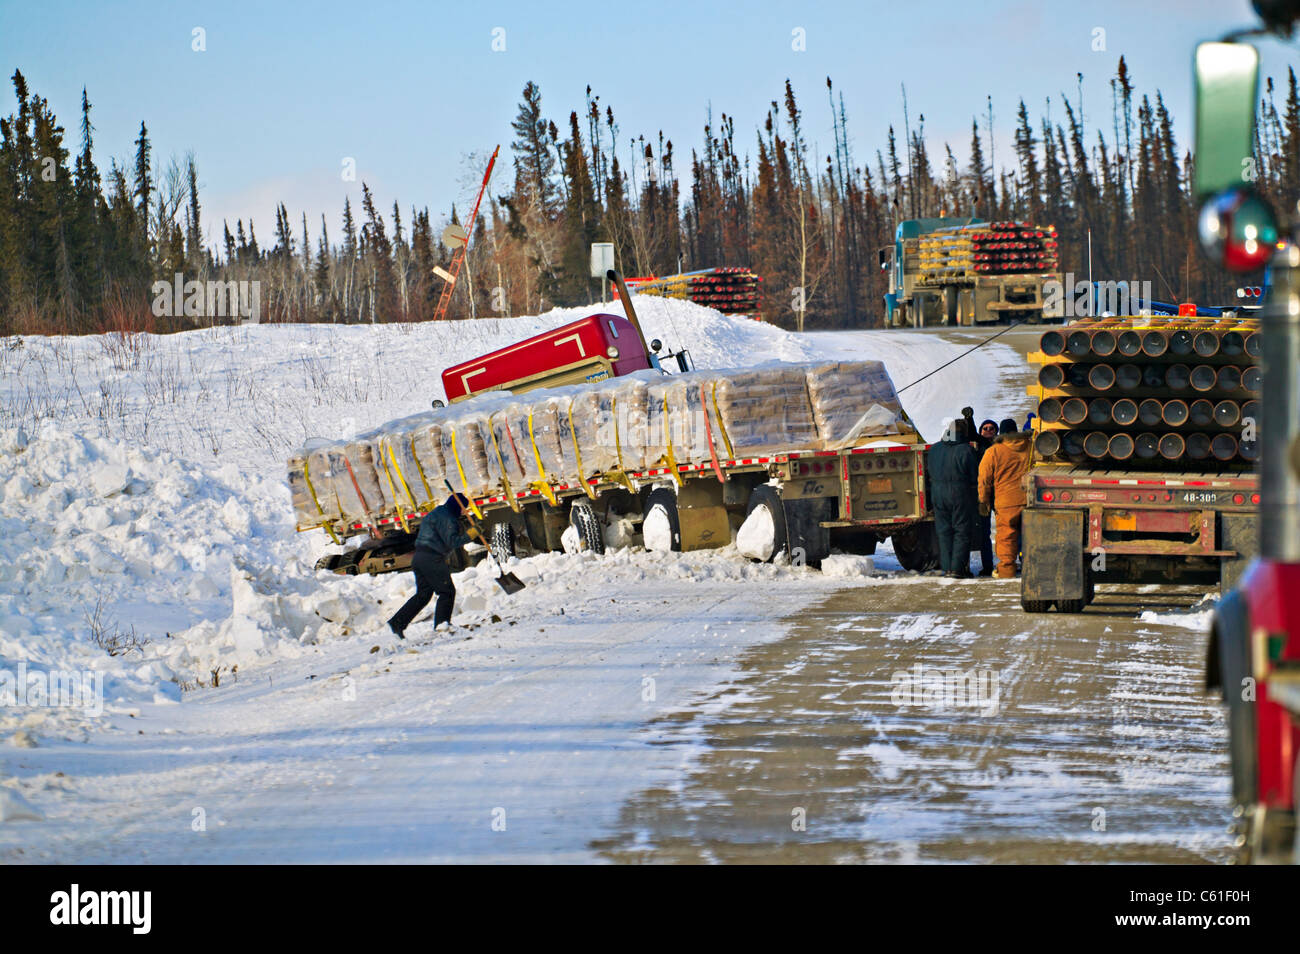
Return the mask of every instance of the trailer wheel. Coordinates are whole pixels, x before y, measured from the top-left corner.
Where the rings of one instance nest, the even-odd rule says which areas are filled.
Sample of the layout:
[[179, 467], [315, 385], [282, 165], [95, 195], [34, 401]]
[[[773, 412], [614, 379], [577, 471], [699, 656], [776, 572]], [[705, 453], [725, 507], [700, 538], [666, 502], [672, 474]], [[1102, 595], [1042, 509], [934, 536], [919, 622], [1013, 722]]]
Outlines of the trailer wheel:
[[1086, 605], [1086, 600], [1081, 598], [1077, 599], [1059, 599], [1055, 601], [1057, 610], [1062, 613], [1081, 613]]
[[937, 537], [932, 522], [927, 521], [913, 525], [892, 535], [894, 550], [901, 566], [907, 571], [926, 572], [939, 567], [939, 554]]
[[789, 550], [784, 507], [777, 489], [764, 484], [754, 488], [750, 495], [746, 511], [746, 518], [737, 535], [737, 545], [743, 555], [758, 562], [770, 562], [776, 555]]
[[1021, 603], [1023, 611], [1027, 613], [1046, 613], [1051, 609], [1052, 601], [1048, 600], [1028, 600], [1022, 598]]
[[660, 487], [652, 490], [646, 498], [642, 526], [643, 540], [646, 550], [669, 552], [681, 552], [681, 536], [677, 509], [676, 494], [672, 489]]
[[574, 501], [570, 509], [570, 524], [578, 532], [583, 549], [598, 555], [604, 555], [605, 549], [602, 524], [588, 500]]
[[503, 565], [507, 563], [510, 558], [516, 556], [517, 552], [516, 533], [513, 525], [507, 521], [503, 521], [492, 526], [489, 532], [489, 546], [496, 560]]

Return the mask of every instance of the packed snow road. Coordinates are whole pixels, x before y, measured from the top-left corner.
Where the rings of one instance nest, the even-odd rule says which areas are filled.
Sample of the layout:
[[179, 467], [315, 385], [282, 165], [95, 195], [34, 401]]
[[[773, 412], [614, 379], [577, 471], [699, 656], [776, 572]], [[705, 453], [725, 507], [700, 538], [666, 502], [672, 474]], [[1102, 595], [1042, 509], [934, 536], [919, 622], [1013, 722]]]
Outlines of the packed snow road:
[[[0, 861], [485, 861], [713, 859], [1220, 860], [1226, 850], [1226, 767], [1218, 709], [1195, 691], [1205, 638], [1181, 613], [1201, 598], [1194, 590], [1106, 594], [1079, 618], [1021, 616], [1010, 584], [941, 582], [902, 574], [885, 546], [874, 559], [836, 555], [822, 571], [749, 563], [736, 552], [553, 554], [515, 563], [528, 589], [505, 598], [482, 567], [459, 575], [458, 632], [436, 638], [426, 617], [396, 646], [382, 622], [414, 588], [408, 575], [343, 579], [311, 571], [326, 541], [293, 533], [282, 458], [303, 436], [344, 433], [426, 408], [434, 378], [411, 369], [466, 357], [573, 317], [555, 315], [466, 326], [213, 329], [146, 341], [24, 339], [0, 360], [0, 528], [0, 669], [93, 670], [104, 678], [103, 714], [28, 706], [0, 708]], [[883, 359], [901, 389], [962, 354], [985, 332], [843, 332], [795, 336], [676, 302], [644, 308], [647, 331], [711, 368], [835, 356]], [[1024, 416], [1031, 333], [1016, 330], [904, 391], [902, 400], [926, 437], [968, 403], [979, 417]], [[893, 675], [918, 665], [922, 696], [928, 671], [975, 672], [974, 691], [998, 692], [997, 706], [935, 710], [895, 702]], [[105, 656], [104, 633], [138, 635], [140, 648]], [[89, 633], [92, 612], [103, 604], [116, 618]]]
[[732, 681], [685, 710], [657, 720], [659, 743], [679, 748], [688, 767], [672, 787], [649, 786], [623, 806], [617, 833], [593, 843], [601, 858], [622, 862], [781, 862], [1152, 863], [1227, 862], [1233, 853], [1225, 819], [1229, 770], [1220, 708], [1203, 693], [1204, 613], [1186, 609], [1200, 594], [1190, 588], [1106, 587], [1101, 604], [1078, 616], [1025, 616], [1019, 609], [1017, 584], [1009, 581], [924, 581], [881, 582], [840, 591], [801, 613], [785, 637], [746, 652]]

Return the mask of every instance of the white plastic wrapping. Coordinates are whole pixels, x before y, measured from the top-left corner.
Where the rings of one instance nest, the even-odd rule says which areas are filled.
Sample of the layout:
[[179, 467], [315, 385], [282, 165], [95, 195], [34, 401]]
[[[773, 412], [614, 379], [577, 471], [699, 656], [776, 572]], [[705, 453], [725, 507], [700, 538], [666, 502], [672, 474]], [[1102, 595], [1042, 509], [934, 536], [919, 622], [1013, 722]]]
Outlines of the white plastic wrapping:
[[393, 422], [344, 442], [312, 442], [288, 461], [289, 486], [299, 527], [329, 522], [368, 523], [384, 517], [428, 509], [446, 497], [446, 479], [455, 490], [479, 498], [503, 493], [507, 481], [515, 493], [544, 479], [552, 485], [576, 485], [578, 480], [621, 470], [636, 472], [665, 464], [670, 454], [677, 464], [708, 462], [711, 456], [740, 458], [793, 450], [842, 448], [876, 437], [913, 433], [883, 363], [867, 361], [788, 365], [664, 376], [648, 371], [605, 381], [515, 395], [495, 393]]
[[820, 363], [807, 366], [805, 370], [808, 392], [821, 445], [826, 449], [837, 449], [854, 445], [867, 437], [915, 433], [915, 429], [904, 417], [902, 407], [892, 381], [883, 363], [876, 361], [845, 362]]

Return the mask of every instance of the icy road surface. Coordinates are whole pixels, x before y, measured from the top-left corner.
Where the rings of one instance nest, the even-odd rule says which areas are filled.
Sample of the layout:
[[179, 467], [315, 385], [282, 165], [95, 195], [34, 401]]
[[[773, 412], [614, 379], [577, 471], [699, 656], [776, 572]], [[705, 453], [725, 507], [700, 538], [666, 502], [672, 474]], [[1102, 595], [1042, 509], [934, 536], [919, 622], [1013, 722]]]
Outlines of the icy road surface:
[[[0, 860], [137, 862], [709, 859], [715, 857], [790, 857], [791, 809], [806, 808], [799, 844], [837, 842], [817, 858], [1039, 860], [1103, 834], [1061, 838], [1034, 829], [1066, 812], [1105, 807], [1118, 850], [1095, 859], [1219, 859], [1227, 788], [1217, 710], [1188, 689], [1200, 665], [1199, 630], [1176, 624], [1197, 593], [1081, 616], [1073, 643], [1031, 638], [1006, 594], [937, 607], [935, 581], [899, 575], [890, 555], [833, 558], [827, 572], [750, 564], [732, 550], [681, 556], [624, 551], [602, 559], [554, 554], [513, 565], [529, 589], [506, 599], [481, 568], [459, 575], [458, 632], [435, 640], [427, 618], [411, 627], [412, 645], [393, 647], [382, 621], [414, 589], [407, 574], [358, 581], [313, 573], [325, 539], [293, 531], [282, 459], [305, 436], [345, 434], [423, 409], [440, 392], [435, 369], [577, 316], [576, 312], [433, 326], [217, 328], [159, 339], [22, 339], [0, 347], [0, 667], [97, 671], [106, 679], [105, 713], [18, 706], [0, 709]], [[822, 357], [881, 358], [900, 389], [967, 349], [978, 333], [850, 332], [799, 336], [667, 300], [642, 309], [646, 330], [710, 368]], [[972, 730], [965, 714], [909, 721], [872, 695], [895, 650], [913, 642], [967, 657], [976, 644], [998, 663], [1010, 706]], [[1025, 412], [1023, 344], [1014, 333], [903, 392], [905, 407], [931, 440], [964, 403], [990, 418]], [[752, 748], [789, 746], [769, 734], [782, 725], [808, 729], [771, 769], [718, 725], [764, 726]], [[1143, 772], [1098, 769], [1123, 757], [1095, 740], [1101, 736], [1167, 753]], [[1177, 703], [1158, 718], [1114, 715], [1132, 686], [1155, 698], [1173, 685]], [[92, 630], [139, 637], [143, 649], [109, 657], [90, 639]], [[711, 808], [684, 843], [674, 826], [700, 791]], [[972, 791], [984, 786], [1002, 807], [993, 830]], [[887, 603], [888, 624], [851, 602], [866, 592]], [[830, 613], [843, 628], [809, 642], [807, 624]], [[874, 733], [840, 743], [847, 710]], [[1008, 827], [1024, 828], [1024, 851], [996, 849]], [[987, 645], [968, 639], [991, 614], [1003, 617]], [[1037, 726], [1014, 756], [993, 755], [1026, 726]], [[943, 756], [917, 750], [909, 733], [919, 724]], [[796, 798], [751, 811], [755, 791]], [[1040, 686], [1042, 712], [1021, 706], [1028, 685]], [[862, 813], [882, 799], [893, 808], [865, 827]], [[832, 777], [816, 767], [842, 759], [851, 773]], [[1166, 796], [1182, 785], [1191, 793], [1171, 808]]]

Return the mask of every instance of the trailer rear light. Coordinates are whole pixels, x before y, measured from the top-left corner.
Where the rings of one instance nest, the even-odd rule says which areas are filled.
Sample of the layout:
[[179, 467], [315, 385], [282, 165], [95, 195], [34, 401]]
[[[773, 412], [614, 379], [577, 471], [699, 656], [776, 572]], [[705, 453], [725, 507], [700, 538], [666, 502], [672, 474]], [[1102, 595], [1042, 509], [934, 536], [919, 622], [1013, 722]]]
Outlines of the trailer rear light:
[[1041, 499], [1045, 502], [1050, 502], [1054, 500], [1055, 496], [1052, 491], [1048, 490], [1042, 492]]
[[1064, 503], [1069, 502], [1072, 498], [1072, 493], [1067, 490], [1061, 492], [1060, 497], [1060, 501]]
[[1134, 502], [1141, 502], [1141, 495], [1137, 493], [1133, 493], [1131, 496], [1131, 500]]
[[1260, 494], [1254, 493], [1251, 497], [1251, 503], [1257, 505], [1260, 503]]
[[1234, 494], [1232, 499], [1234, 504], [1238, 504], [1239, 505], [1243, 503], [1245, 499], [1244, 495], [1240, 493]]

